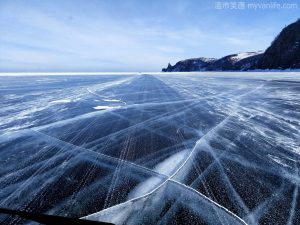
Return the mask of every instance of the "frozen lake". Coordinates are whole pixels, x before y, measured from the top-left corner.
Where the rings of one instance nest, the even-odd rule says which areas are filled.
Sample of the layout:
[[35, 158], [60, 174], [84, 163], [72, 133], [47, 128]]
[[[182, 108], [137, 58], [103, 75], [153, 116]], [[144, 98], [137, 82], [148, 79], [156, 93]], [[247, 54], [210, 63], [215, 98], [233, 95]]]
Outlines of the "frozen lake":
[[[112, 222], [118, 224], [286, 224], [300, 224], [300, 198], [299, 194], [300, 174], [300, 75], [275, 73], [242, 73], [160, 74], [149, 74], [85, 76], [0, 76], [0, 206], [13, 209], [93, 220]], [[0, 220], [3, 224], [23, 224], [27, 222], [17, 217], [2, 216]]]

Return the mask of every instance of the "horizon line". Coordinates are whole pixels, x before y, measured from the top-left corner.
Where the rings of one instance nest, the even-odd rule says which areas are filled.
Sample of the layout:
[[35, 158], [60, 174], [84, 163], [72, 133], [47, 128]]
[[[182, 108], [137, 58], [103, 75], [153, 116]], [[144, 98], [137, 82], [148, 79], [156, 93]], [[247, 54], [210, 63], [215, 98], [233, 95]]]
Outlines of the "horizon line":
[[265, 74], [266, 73], [273, 73], [294, 74], [299, 74], [300, 76], [300, 70], [296, 69], [292, 70], [263, 70], [241, 71], [202, 71], [180, 72], [149, 72], [145, 71], [131, 72], [86, 72], [82, 71], [78, 72], [0, 72], [0, 77], [7, 76], [56, 76], [63, 75], [68, 76], [93, 75], [97, 76], [98, 75], [134, 75], [157, 74], [164, 75], [162, 74], [168, 75], [173, 74], [171, 75], [182, 74], [180, 75], [188, 74], [192, 75], [193, 74], [226, 74], [231, 73], [236, 74], [241, 73], [245, 74], [246, 73], [253, 73], [257, 74], [261, 73]]

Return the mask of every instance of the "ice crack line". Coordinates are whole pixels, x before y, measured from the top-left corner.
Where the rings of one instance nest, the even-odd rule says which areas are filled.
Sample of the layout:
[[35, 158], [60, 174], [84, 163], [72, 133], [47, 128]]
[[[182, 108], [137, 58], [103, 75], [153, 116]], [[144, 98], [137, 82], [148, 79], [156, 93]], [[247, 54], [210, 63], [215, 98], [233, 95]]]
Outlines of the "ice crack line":
[[[213, 133], [219, 128], [223, 126], [227, 121], [230, 116], [228, 116], [216, 126], [214, 127], [197, 141], [195, 146], [194, 147], [191, 152], [186, 159], [178, 169], [170, 176], [163, 182], [158, 186], [149, 192], [143, 195], [129, 200], [114, 206], [95, 213], [88, 215], [82, 218], [88, 219], [88, 217], [92, 216], [96, 216], [98, 213], [107, 211], [108, 210], [117, 206], [125, 205], [126, 203], [139, 200], [140, 199], [147, 197], [155, 192], [161, 188], [169, 181], [173, 181], [173, 179], [172, 179], [186, 164], [193, 155], [193, 154], [197, 149], [200, 144], [201, 144], [202, 140], [209, 136]], [[230, 214], [239, 220], [243, 223], [246, 224], [246, 222], [232, 212], [231, 212], [227, 209], [225, 210], [228, 212], [230, 212]], [[216, 205], [218, 207], [224, 210], [224, 207], [221, 206], [217, 203], [210, 199], [210, 201]], [[202, 196], [199, 192], [194, 189], [193, 190]]]
[[[130, 201], [136, 201], [152, 194], [161, 188], [169, 181], [173, 181], [172, 177], [176, 176], [179, 172], [186, 164], [193, 155], [197, 148], [201, 143], [204, 140], [209, 136], [211, 136], [216, 130], [224, 125], [229, 119], [232, 115], [234, 113], [232, 113], [228, 116], [222, 121], [214, 127], [197, 141], [194, 147], [191, 152], [186, 159], [179, 168], [162, 183], [151, 191], [141, 196], [134, 198], [122, 203], [95, 213], [89, 215], [84, 217], [84, 218], [88, 218], [89, 216], [93, 216], [101, 212], [104, 212], [111, 208], [113, 208], [117, 206], [123, 205]], [[217, 203], [210, 199], [211, 203], [212, 202], [216, 205], [224, 210], [225, 210], [245, 224], [246, 224], [246, 222], [235, 214]], [[262, 84], [254, 89], [237, 97], [239, 99], [253, 93], [263, 87], [267, 81]], [[192, 189], [202, 196], [204, 194], [199, 193], [199, 192], [192, 188], [190, 189]], [[209, 199], [210, 198], [206, 197], [207, 198]]]

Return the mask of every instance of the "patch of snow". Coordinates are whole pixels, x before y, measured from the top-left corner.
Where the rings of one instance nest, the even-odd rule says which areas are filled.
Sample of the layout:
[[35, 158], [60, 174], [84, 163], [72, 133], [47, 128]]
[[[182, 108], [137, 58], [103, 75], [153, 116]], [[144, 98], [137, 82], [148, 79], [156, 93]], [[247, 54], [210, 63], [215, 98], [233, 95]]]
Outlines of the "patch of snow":
[[132, 199], [137, 198], [140, 196], [141, 196], [145, 195], [153, 190], [154, 190], [161, 185], [164, 181], [160, 177], [156, 177], [154, 176], [139, 184], [129, 193], [127, 198], [128, 200]]
[[212, 58], [201, 58], [201, 60], [205, 62], [210, 62], [215, 61], [218, 59]]
[[97, 110], [102, 110], [113, 109], [120, 108], [120, 106], [95, 106], [97, 107], [92, 107]]
[[182, 163], [186, 158], [190, 152], [188, 150], [184, 150], [182, 151], [177, 153], [173, 155], [166, 159], [162, 162], [157, 165], [156, 166], [154, 170], [157, 172], [170, 176], [180, 167]]
[[69, 103], [73, 101], [70, 99], [59, 99], [61, 100], [57, 100], [50, 102], [53, 103]]
[[245, 52], [239, 53], [232, 57], [230, 58], [234, 61], [237, 62], [243, 59], [253, 56], [263, 53], [263, 51], [259, 51], [257, 52]]
[[[172, 155], [171, 156], [155, 166], [154, 171], [165, 175], [170, 176], [175, 173], [185, 160], [188, 155], [189, 155], [190, 151], [186, 150], [182, 151]], [[148, 179], [140, 184], [133, 190], [131, 192], [128, 199], [136, 198], [136, 197], [144, 195], [148, 193], [158, 187], [162, 182], [161, 178], [155, 177], [151, 177], [153, 178]]]
[[103, 99], [103, 101], [108, 102], [121, 102], [121, 100], [119, 99]]
[[286, 167], [291, 167], [282, 161], [284, 160], [282, 160], [278, 157], [268, 154], [269, 158], [270, 158], [275, 162], [280, 165]]

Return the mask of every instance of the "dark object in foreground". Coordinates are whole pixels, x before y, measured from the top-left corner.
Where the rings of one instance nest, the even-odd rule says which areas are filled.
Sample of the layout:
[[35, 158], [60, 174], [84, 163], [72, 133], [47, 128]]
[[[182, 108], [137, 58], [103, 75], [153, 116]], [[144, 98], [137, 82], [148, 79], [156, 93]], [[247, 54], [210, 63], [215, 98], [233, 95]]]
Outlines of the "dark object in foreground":
[[71, 225], [110, 225], [113, 223], [99, 222], [86, 220], [73, 218], [57, 216], [41, 214], [37, 213], [26, 212], [22, 211], [0, 208], [0, 213], [2, 214], [6, 214], [19, 216], [25, 219], [31, 220], [40, 223], [48, 225], [58, 224]]

